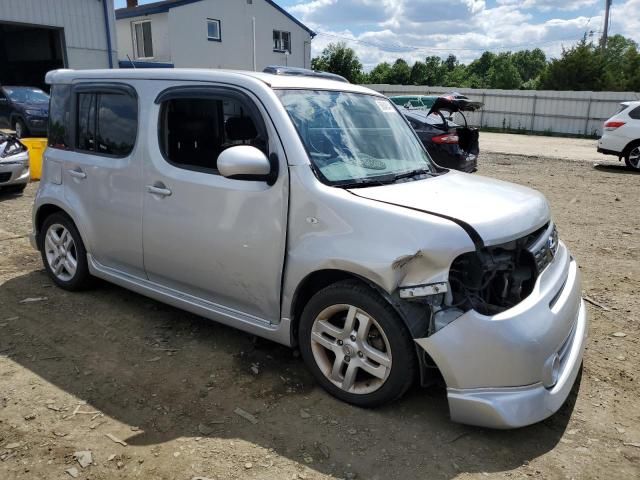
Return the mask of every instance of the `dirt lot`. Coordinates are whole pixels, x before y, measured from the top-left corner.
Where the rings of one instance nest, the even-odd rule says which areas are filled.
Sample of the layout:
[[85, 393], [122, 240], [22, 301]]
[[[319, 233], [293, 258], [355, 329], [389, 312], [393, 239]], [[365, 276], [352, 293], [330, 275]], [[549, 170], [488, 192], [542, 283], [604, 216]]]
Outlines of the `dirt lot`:
[[[640, 343], [640, 233], [639, 176], [617, 166], [594, 168], [591, 163], [493, 154], [482, 157], [480, 173], [538, 188], [549, 198], [562, 236], [582, 266], [585, 293], [608, 309], [588, 305], [592, 321], [581, 386], [559, 413], [539, 424], [514, 431], [492, 431], [451, 423], [443, 388], [414, 389], [405, 399], [389, 407], [368, 412], [336, 401], [315, 385], [298, 357], [291, 351], [106, 284], [88, 293], [72, 294], [53, 287], [43, 271], [38, 254], [29, 248], [30, 208], [36, 186], [32, 185], [23, 197], [0, 197], [0, 479], [71, 479], [65, 470], [76, 467], [80, 479], [190, 479], [200, 476], [215, 479], [305, 479], [338, 478], [378, 479], [495, 478], [638, 478], [640, 474]], [[91, 451], [93, 464], [82, 468], [73, 457], [74, 451]], [[254, 423], [236, 413], [238, 408], [253, 415]], [[45, 298], [32, 303], [20, 303], [27, 298]]]

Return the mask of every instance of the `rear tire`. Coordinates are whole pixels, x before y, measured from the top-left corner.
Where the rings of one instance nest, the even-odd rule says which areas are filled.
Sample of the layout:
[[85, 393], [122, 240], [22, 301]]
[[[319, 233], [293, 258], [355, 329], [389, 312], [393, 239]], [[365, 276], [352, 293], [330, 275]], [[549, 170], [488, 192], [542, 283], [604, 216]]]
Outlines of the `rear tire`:
[[72, 220], [66, 215], [62, 213], [54, 213], [45, 219], [40, 233], [39, 244], [42, 259], [47, 272], [56, 285], [66, 290], [75, 291], [84, 290], [93, 286], [93, 278], [89, 273], [86, 249], [78, 231]]
[[640, 171], [640, 142], [636, 142], [629, 147], [625, 155], [625, 162], [628, 167], [637, 171]]
[[305, 307], [301, 317], [298, 337], [301, 354], [305, 362], [320, 385], [338, 399], [362, 407], [375, 407], [397, 400], [405, 394], [416, 378], [417, 360], [413, 341], [406, 327], [393, 308], [373, 289], [359, 282], [350, 280], [336, 283], [325, 288], [314, 295]]

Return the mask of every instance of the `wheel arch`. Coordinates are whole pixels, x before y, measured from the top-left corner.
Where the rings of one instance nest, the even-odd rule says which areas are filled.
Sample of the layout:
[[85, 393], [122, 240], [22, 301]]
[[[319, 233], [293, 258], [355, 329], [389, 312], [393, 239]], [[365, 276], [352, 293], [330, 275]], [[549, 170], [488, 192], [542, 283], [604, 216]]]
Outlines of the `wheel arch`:
[[41, 249], [41, 239], [42, 227], [46, 219], [53, 214], [57, 213], [61, 213], [66, 216], [72, 221], [82, 240], [86, 248], [87, 243], [83, 233], [74, 217], [64, 208], [59, 205], [52, 203], [46, 203], [39, 206], [36, 211], [34, 220], [34, 224], [37, 246], [38, 244], [38, 249]]
[[640, 138], [639, 138], [629, 142], [624, 148], [622, 151], [622, 156], [624, 159], [628, 155], [632, 148], [636, 146], [640, 146]]
[[401, 300], [397, 294], [391, 295], [380, 286], [368, 279], [352, 272], [338, 269], [321, 269], [308, 274], [297, 287], [292, 300], [290, 337], [292, 346], [296, 346], [298, 342], [298, 331], [300, 319], [304, 308], [308, 302], [316, 293], [330, 285], [345, 280], [354, 280], [374, 290], [394, 309], [413, 338], [419, 338], [425, 335], [429, 327], [430, 313], [426, 305]]

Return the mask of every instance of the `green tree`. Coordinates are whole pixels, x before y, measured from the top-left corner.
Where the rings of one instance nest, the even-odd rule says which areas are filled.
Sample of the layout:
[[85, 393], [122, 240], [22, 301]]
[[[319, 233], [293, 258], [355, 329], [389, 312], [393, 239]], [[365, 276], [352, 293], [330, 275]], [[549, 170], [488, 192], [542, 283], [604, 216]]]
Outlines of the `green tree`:
[[384, 62], [379, 64], [371, 70], [368, 75], [368, 79], [369, 83], [374, 84], [381, 84], [390, 83], [391, 64]]
[[465, 65], [460, 64], [456, 64], [451, 70], [446, 73], [444, 81], [442, 86], [457, 87], [465, 87], [468, 85], [466, 83], [468, 79], [467, 69]]
[[411, 73], [411, 69], [405, 60], [398, 58], [394, 63], [389, 74], [389, 83], [396, 85], [408, 85], [410, 82]]
[[452, 54], [449, 54], [443, 63], [447, 71], [452, 71], [458, 64], [459, 63], [456, 56]]
[[312, 59], [311, 65], [313, 69], [337, 74], [342, 76], [353, 83], [359, 83], [362, 79], [363, 74], [362, 69], [362, 65], [355, 51], [347, 46], [344, 42], [330, 44], [324, 49], [319, 57]]
[[525, 82], [534, 79], [540, 76], [547, 66], [547, 61], [545, 53], [541, 49], [537, 48], [533, 50], [524, 50], [513, 53], [511, 57], [513, 63], [517, 69], [521, 78]]
[[488, 73], [494, 62], [496, 57], [494, 53], [487, 51], [485, 51], [479, 58], [471, 62], [468, 67], [468, 74], [477, 76], [482, 82], [482, 86], [485, 86], [487, 82]]
[[436, 56], [430, 56], [425, 58], [425, 65], [427, 74], [424, 80], [426, 85], [437, 86], [443, 86], [446, 72], [442, 61], [440, 57]]
[[553, 59], [541, 76], [539, 88], [545, 90], [589, 90], [602, 91], [605, 70], [601, 49], [592, 43], [587, 41], [585, 36], [578, 44], [568, 49], [564, 49], [559, 59]]
[[410, 83], [414, 85], [427, 85], [428, 72], [428, 68], [426, 64], [420, 61], [416, 61], [411, 69], [410, 78]]
[[517, 69], [512, 61], [511, 54], [509, 52], [499, 54], [494, 60], [487, 74], [487, 83], [489, 88], [502, 89], [519, 89], [522, 83], [522, 79]]

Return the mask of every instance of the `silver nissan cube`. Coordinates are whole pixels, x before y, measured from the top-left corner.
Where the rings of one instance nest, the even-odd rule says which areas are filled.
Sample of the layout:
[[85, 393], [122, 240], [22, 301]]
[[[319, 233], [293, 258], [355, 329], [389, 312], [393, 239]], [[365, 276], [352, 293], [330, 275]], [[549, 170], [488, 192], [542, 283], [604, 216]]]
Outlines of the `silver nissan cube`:
[[444, 380], [453, 421], [497, 428], [514, 428], [538, 422], [556, 412], [565, 401], [581, 369], [588, 326], [577, 264], [559, 238], [544, 196], [525, 187], [441, 168], [432, 161], [408, 123], [388, 99], [374, 91], [310, 71], [274, 69], [274, 73], [216, 70], [142, 69], [135, 70], [51, 71], [46, 78], [51, 87], [49, 135], [42, 178], [34, 204], [32, 243], [41, 253], [46, 270], [57, 285], [70, 291], [88, 288], [96, 277], [202, 316], [297, 349], [320, 385], [337, 398], [361, 407], [375, 407], [398, 399], [414, 384]]

